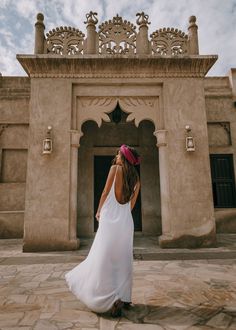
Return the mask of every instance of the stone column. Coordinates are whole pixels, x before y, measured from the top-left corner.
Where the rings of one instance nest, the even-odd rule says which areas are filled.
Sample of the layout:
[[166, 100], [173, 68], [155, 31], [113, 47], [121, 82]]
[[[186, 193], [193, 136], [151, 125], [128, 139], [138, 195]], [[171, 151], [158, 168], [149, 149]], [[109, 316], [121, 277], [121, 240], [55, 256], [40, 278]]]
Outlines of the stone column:
[[[214, 212], [210, 169], [206, 114], [205, 110], [204, 83], [203, 79], [179, 78], [165, 80], [163, 91], [164, 107], [164, 124], [165, 130], [159, 130], [155, 132], [159, 149], [160, 186], [161, 193], [162, 234], [159, 238], [159, 243], [162, 248], [190, 248], [214, 246], [216, 239]], [[193, 152], [188, 152], [185, 145], [186, 133], [185, 126], [190, 125], [196, 144], [196, 150]]]
[[86, 15], [87, 21], [83, 23], [87, 24], [87, 35], [85, 51], [86, 54], [94, 54], [98, 53], [97, 44], [98, 44], [97, 39], [96, 25], [98, 21], [96, 17], [97, 13], [91, 11]]
[[191, 16], [189, 19], [188, 33], [188, 37], [189, 53], [191, 55], [197, 55], [199, 54], [198, 37], [198, 27], [196, 24], [196, 18], [195, 16]]
[[168, 134], [167, 130], [159, 130], [154, 132], [155, 137], [156, 135], [157, 141], [157, 146], [159, 149], [159, 163], [160, 181], [161, 203], [162, 230], [162, 236], [168, 237], [169, 234], [170, 236], [171, 230], [171, 223], [170, 204], [171, 204], [169, 187], [168, 162], [167, 134]]
[[139, 16], [136, 22], [139, 26], [139, 32], [137, 35], [136, 47], [137, 49], [137, 54], [149, 54], [150, 52], [150, 42], [148, 39], [148, 24], [151, 24], [148, 21], [149, 16], [144, 14], [144, 12], [140, 12], [142, 13], [137, 13], [136, 16]]
[[73, 241], [77, 240], [77, 247], [79, 247], [79, 240], [77, 237], [77, 194], [78, 188], [77, 184], [78, 180], [78, 149], [80, 145], [80, 138], [82, 134], [78, 131], [76, 130], [72, 130], [70, 131], [71, 135], [71, 147], [70, 168], [71, 166], [70, 173], [70, 205], [69, 210], [70, 208], [70, 213], [69, 236], [71, 241]]
[[45, 26], [43, 22], [44, 20], [44, 16], [42, 13], [38, 13], [37, 16], [37, 21], [35, 24], [35, 46], [34, 53], [37, 54], [43, 54], [44, 52], [44, 44], [45, 38], [44, 34]]

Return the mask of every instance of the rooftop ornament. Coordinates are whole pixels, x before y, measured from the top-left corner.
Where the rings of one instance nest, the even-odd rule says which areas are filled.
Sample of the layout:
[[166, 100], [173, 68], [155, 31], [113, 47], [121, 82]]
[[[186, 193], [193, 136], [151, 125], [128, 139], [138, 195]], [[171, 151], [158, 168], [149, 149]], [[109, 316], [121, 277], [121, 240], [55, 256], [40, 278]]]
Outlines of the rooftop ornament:
[[136, 50], [136, 26], [128, 21], [123, 19], [117, 14], [112, 20], [106, 21], [99, 26], [99, 54], [109, 54], [113, 55], [118, 54], [134, 54]]
[[83, 23], [88, 24], [96, 25], [98, 22], [98, 20], [96, 16], [99, 15], [95, 12], [90, 11], [87, 15], [86, 13], [86, 19], [88, 20]]
[[137, 25], [142, 26], [144, 26], [142, 25], [146, 26], [150, 24], [152, 24], [147, 20], [149, 19], [149, 15], [148, 15], [143, 12], [139, 13], [138, 13], [135, 15], [139, 17], [136, 20]]
[[188, 53], [188, 35], [187, 35], [183, 32], [177, 29], [171, 28], [163, 28], [165, 29], [160, 29], [156, 31], [151, 34], [151, 39], [152, 51], [154, 54], [163, 55], [169, 55], [173, 56], [180, 55], [184, 55]]
[[87, 54], [108, 55], [136, 55], [143, 54], [159, 56], [172, 56], [195, 55], [199, 54], [198, 41], [198, 28], [196, 24], [196, 17], [192, 15], [189, 19], [188, 35], [178, 29], [174, 28], [160, 28], [155, 31], [148, 37], [149, 16], [143, 12], [137, 13], [136, 23], [140, 30], [136, 33], [136, 25], [124, 19], [118, 14], [110, 20], [104, 22], [99, 25], [98, 31], [96, 31], [96, 26], [98, 22], [97, 13], [90, 11], [86, 16], [85, 22], [87, 31], [86, 37], [78, 28], [64, 26], [58, 27], [48, 32], [45, 37], [44, 33], [45, 27], [43, 14], [39, 12], [35, 26], [35, 54], [79, 55]]

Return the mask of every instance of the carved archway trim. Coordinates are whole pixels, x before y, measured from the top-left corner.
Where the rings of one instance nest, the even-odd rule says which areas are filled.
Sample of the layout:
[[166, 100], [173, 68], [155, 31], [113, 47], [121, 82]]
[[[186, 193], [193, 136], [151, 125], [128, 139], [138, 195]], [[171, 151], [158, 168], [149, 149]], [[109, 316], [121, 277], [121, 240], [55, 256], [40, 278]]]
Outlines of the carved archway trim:
[[[71, 150], [70, 161], [70, 196], [69, 233], [70, 239], [76, 239], [77, 217], [77, 195], [78, 191], [77, 182], [78, 150], [80, 143], [80, 138], [82, 137], [83, 133], [81, 128], [84, 122], [91, 120], [95, 121], [98, 125], [100, 127], [103, 121], [110, 122], [108, 114], [114, 110], [118, 101], [122, 110], [128, 114], [126, 121], [129, 122], [133, 121], [137, 128], [142, 120], [148, 120], [154, 123], [154, 134], [157, 139], [159, 134], [163, 135], [160, 131], [157, 133], [164, 125], [163, 120], [162, 87], [159, 85], [146, 89], [142, 96], [141, 88], [135, 86], [135, 92], [139, 95], [127, 95], [126, 86], [124, 90], [115, 88], [114, 89], [107, 87], [112, 96], [101, 95], [104, 92], [104, 87], [100, 92], [97, 88], [97, 92], [99, 95], [95, 96], [87, 95], [93, 91], [83, 89], [80, 85], [76, 91], [75, 89], [73, 94], [70, 139]], [[121, 94], [123, 91], [123, 95], [116, 95], [117, 91]], [[151, 91], [153, 87], [153, 93], [151, 96]]]
[[[89, 120], [95, 121], [100, 128], [103, 122], [111, 122], [108, 114], [114, 110], [118, 101], [122, 110], [128, 114], [126, 121], [129, 122], [134, 121], [135, 126], [138, 127], [141, 121], [145, 120], [149, 120], [153, 123], [155, 127], [155, 131], [157, 130], [159, 125], [161, 117], [160, 115], [159, 96], [114, 96], [110, 97], [106, 96], [78, 96], [76, 102], [76, 123], [77, 139], [81, 138], [84, 135], [81, 128], [84, 123]], [[77, 140], [77, 145], [79, 146], [79, 141]]]

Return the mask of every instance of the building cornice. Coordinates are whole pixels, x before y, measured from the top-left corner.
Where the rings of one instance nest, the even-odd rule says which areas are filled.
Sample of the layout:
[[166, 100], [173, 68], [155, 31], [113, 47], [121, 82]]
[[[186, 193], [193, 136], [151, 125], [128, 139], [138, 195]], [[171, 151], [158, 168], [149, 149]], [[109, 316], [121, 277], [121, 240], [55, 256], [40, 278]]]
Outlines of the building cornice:
[[169, 56], [141, 55], [74, 55], [70, 56], [39, 54], [41, 55], [17, 55], [18, 60], [28, 75], [33, 78], [51, 78], [55, 77], [62, 78], [142, 78], [171, 77], [204, 77], [216, 61], [219, 56], [213, 55]]

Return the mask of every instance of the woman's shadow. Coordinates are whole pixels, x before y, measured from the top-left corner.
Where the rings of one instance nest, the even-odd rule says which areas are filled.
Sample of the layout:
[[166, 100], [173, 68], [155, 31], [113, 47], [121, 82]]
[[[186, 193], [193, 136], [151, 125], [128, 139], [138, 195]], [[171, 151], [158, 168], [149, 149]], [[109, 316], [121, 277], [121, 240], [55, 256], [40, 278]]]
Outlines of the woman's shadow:
[[[165, 325], [163, 324], [182, 325], [186, 324], [193, 325], [203, 325], [223, 308], [219, 306], [202, 305], [185, 307], [169, 306], [160, 306], [141, 304], [136, 304], [128, 308], [123, 308], [121, 318], [126, 319], [132, 323], [145, 324], [152, 324]], [[110, 320], [114, 320], [109, 312], [100, 314], [100, 316]]]

